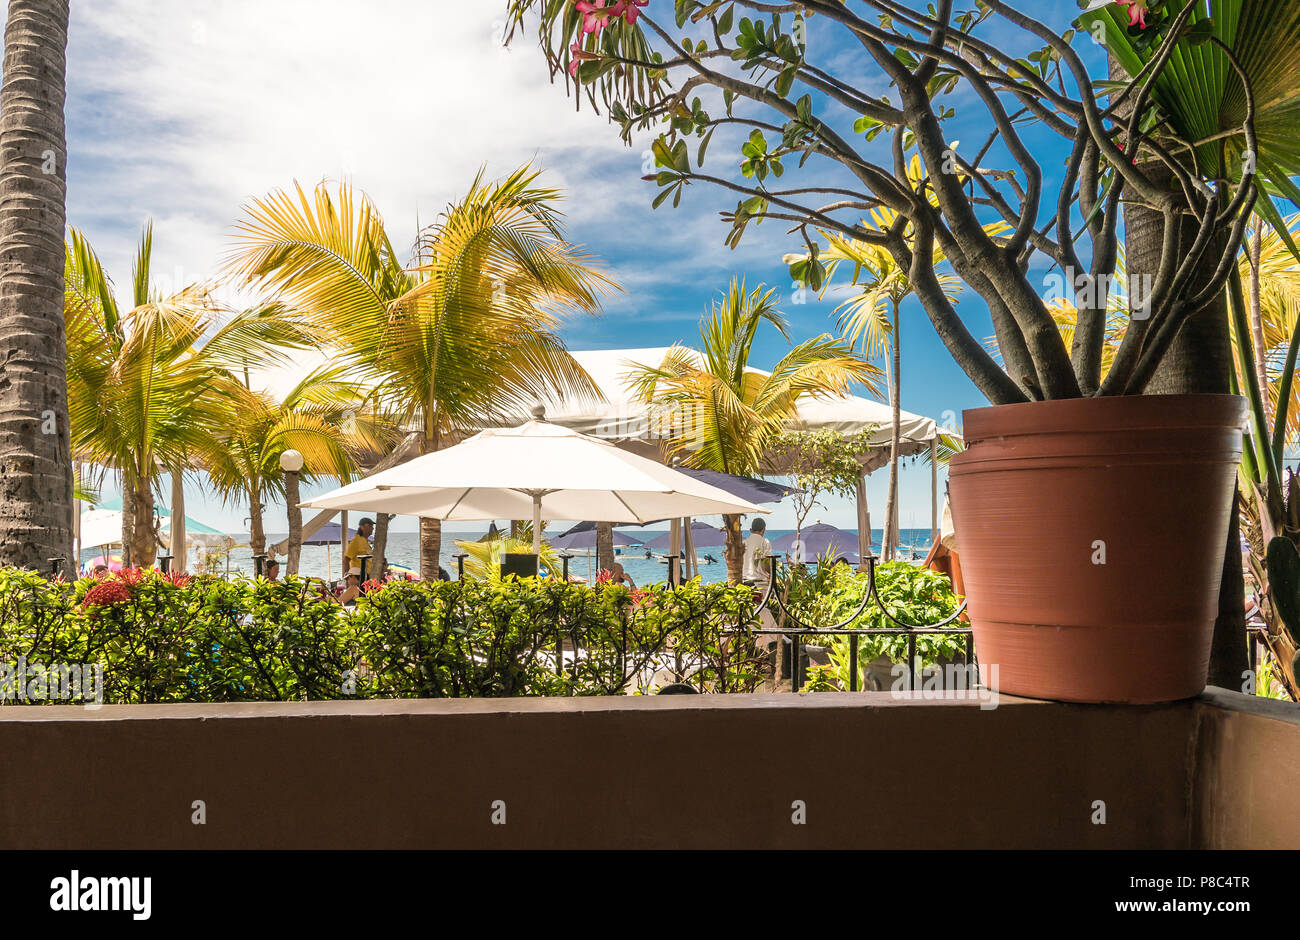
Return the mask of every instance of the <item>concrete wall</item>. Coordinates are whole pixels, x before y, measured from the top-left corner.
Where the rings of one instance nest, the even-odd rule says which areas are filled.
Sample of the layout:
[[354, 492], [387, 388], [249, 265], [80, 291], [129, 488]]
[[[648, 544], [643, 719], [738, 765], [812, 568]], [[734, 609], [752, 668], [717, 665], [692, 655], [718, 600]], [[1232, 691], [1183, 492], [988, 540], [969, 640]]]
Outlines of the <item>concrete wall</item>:
[[[994, 711], [971, 701], [896, 701], [889, 693], [576, 698], [283, 704], [0, 708], [0, 848], [471, 847], [903, 847], [1176, 848], [1199, 844], [1300, 846], [1300, 831], [1276, 827], [1273, 816], [1300, 794], [1300, 726], [1293, 715], [1263, 715], [1233, 698], [1139, 708], [1069, 705], [1004, 698]], [[195, 800], [205, 801], [206, 825], [192, 824]], [[504, 801], [506, 825], [493, 825], [493, 801]], [[806, 807], [806, 825], [792, 824], [797, 799]], [[1105, 825], [1094, 824], [1096, 800], [1105, 801]], [[1201, 811], [1203, 796], [1219, 809]]]
[[1195, 806], [1193, 838], [1196, 845], [1218, 849], [1294, 849], [1300, 847], [1300, 705], [1263, 700], [1215, 689], [1207, 692], [1199, 709], [1198, 750], [1194, 768]]

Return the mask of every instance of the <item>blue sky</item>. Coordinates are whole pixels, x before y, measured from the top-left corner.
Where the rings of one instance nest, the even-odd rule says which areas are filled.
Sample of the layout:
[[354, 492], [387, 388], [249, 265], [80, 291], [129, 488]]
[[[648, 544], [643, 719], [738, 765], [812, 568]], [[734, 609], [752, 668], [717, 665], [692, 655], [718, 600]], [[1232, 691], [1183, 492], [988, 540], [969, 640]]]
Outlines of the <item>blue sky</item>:
[[[572, 349], [654, 346], [695, 341], [699, 316], [732, 275], [780, 287], [796, 340], [834, 329], [833, 309], [843, 295], [792, 304], [793, 286], [780, 256], [800, 246], [777, 222], [750, 229], [738, 251], [726, 249], [719, 210], [733, 207], [736, 199], [715, 189], [691, 186], [680, 208], [649, 209], [656, 187], [643, 181], [646, 139], [626, 148], [604, 118], [574, 107], [525, 36], [509, 50], [501, 49], [504, 0], [387, 0], [381, 3], [335, 0], [172, 0], [164, 5], [101, 0], [73, 6], [68, 79], [69, 223], [86, 231], [116, 281], [125, 284], [142, 223], [154, 219], [154, 267], [164, 288], [211, 277], [219, 266], [242, 202], [294, 181], [348, 178], [377, 202], [397, 245], [410, 244], [418, 218], [426, 222], [467, 187], [480, 165], [496, 176], [533, 159], [551, 184], [567, 190], [570, 236], [599, 255], [626, 292], [610, 300], [603, 317], [570, 322], [562, 333]], [[987, 402], [948, 356], [919, 306], [908, 305], [902, 319], [903, 408], [945, 422]], [[901, 524], [929, 525], [929, 470], [918, 462], [902, 474]], [[246, 507], [223, 504], [194, 487], [188, 494], [189, 514], [231, 532], [242, 529]], [[976, 109], [965, 125], [960, 100], [950, 136], [970, 156], [987, 134], [985, 113]], [[861, 54], [832, 47], [827, 53], [877, 94], [888, 87]], [[965, 290], [959, 306], [975, 336], [993, 333], [981, 300]], [[786, 344], [774, 330], [760, 341], [756, 366], [771, 366]], [[852, 526], [851, 504], [834, 500], [813, 518]], [[883, 510], [887, 472], [879, 471], [868, 482], [877, 525]], [[710, 170], [726, 171], [735, 154], [721, 138], [712, 144]], [[1046, 131], [1028, 135], [1049, 156], [1060, 142]], [[1065, 154], [1043, 161], [1049, 194]], [[809, 31], [810, 48], [830, 38], [814, 20]], [[1059, 0], [1053, 15], [1076, 13], [1072, 0]], [[267, 527], [276, 531], [283, 510], [273, 505]], [[788, 527], [789, 512], [778, 509], [770, 524]]]

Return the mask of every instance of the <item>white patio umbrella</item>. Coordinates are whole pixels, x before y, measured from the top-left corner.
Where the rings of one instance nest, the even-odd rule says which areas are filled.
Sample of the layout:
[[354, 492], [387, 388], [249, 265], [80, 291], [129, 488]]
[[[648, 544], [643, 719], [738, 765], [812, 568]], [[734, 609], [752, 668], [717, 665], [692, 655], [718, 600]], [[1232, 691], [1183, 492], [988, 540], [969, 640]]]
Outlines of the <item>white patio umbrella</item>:
[[534, 410], [537, 419], [513, 428], [485, 430], [458, 445], [414, 459], [303, 503], [304, 508], [347, 509], [421, 516], [448, 521], [532, 518], [534, 551], [540, 551], [542, 518], [637, 523], [684, 516], [767, 513], [766, 509], [644, 457], [627, 452], [606, 441], [542, 421], [539, 408]]

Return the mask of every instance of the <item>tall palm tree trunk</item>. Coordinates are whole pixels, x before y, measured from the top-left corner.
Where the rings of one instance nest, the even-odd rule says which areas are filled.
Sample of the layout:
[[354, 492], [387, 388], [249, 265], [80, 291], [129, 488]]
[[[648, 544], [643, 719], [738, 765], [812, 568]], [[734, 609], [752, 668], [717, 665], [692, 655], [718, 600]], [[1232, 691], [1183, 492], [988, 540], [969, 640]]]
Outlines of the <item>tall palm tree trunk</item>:
[[133, 474], [128, 471], [123, 471], [121, 480], [122, 492], [122, 558], [123, 568], [132, 567], [132, 558], [135, 512], [135, 487]]
[[439, 560], [441, 548], [441, 520], [421, 517], [419, 533], [420, 553], [420, 570], [422, 579], [428, 581], [437, 580], [439, 576]]
[[184, 483], [183, 472], [178, 468], [171, 471], [172, 492], [169, 508], [170, 513], [169, 552], [172, 557], [171, 569], [178, 573], [184, 573], [187, 566], [187, 535], [185, 521]]
[[50, 557], [71, 557], [73, 484], [67, 404], [63, 294], [66, 158], [64, 113], [66, 53], [69, 4], [66, 0], [9, 0], [2, 85], [0, 89], [0, 564], [47, 570]]
[[372, 559], [370, 569], [371, 576], [376, 579], [383, 580], [387, 569], [386, 560], [386, 545], [391, 521], [395, 516], [392, 514], [380, 512], [375, 514], [375, 526], [372, 539]]
[[899, 455], [901, 428], [901, 362], [899, 308], [896, 302], [893, 306], [893, 327], [891, 333], [892, 374], [891, 379], [891, 437], [890, 466], [884, 528], [882, 540], [882, 560], [891, 561], [894, 557], [895, 546], [898, 542], [897, 517]]

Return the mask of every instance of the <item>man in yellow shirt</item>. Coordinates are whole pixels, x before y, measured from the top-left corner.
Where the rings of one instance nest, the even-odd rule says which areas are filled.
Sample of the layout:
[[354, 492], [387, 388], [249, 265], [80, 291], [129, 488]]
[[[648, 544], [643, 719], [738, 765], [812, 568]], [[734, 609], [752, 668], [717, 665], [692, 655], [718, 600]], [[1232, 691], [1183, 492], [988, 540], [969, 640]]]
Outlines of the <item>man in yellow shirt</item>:
[[[362, 518], [358, 524], [356, 533], [348, 543], [346, 548], [343, 569], [346, 575], [354, 568], [359, 570], [361, 566], [360, 556], [371, 554], [371, 545], [369, 540], [374, 530], [374, 521], [369, 518]], [[368, 573], [373, 576], [373, 572]]]

